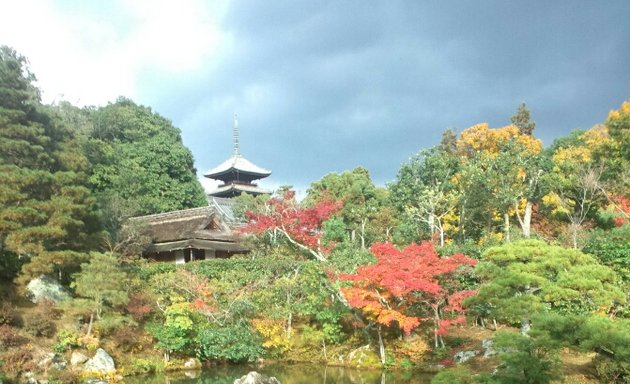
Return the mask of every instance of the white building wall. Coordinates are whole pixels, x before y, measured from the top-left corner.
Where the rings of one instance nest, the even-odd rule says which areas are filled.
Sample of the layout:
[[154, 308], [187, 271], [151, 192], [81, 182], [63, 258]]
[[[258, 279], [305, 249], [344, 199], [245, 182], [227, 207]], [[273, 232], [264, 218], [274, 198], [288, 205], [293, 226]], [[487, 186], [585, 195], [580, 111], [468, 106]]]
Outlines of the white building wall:
[[176, 250], [175, 252], [174, 250], [175, 256], [175, 263], [178, 264], [183, 264], [185, 263], [184, 254], [184, 250]]

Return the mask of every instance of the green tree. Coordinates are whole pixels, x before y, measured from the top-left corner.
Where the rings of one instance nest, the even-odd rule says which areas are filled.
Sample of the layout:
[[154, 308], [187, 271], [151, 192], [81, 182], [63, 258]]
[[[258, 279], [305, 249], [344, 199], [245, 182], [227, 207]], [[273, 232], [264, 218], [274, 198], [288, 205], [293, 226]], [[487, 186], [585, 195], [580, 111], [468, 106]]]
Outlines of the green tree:
[[164, 323], [149, 325], [148, 330], [157, 341], [157, 348], [164, 350], [164, 361], [169, 362], [172, 353], [176, 352], [181, 353], [190, 353], [194, 347], [194, 339], [196, 336], [196, 331], [199, 327], [200, 317], [192, 311], [189, 303], [183, 302], [175, 303], [167, 307], [164, 311]]
[[502, 351], [499, 355], [501, 364], [489, 379], [489, 383], [504, 384], [545, 384], [561, 377], [559, 369], [560, 364], [558, 353], [560, 345], [557, 341], [550, 338], [542, 332], [532, 331], [531, 335], [526, 336], [511, 332], [498, 332], [494, 339], [494, 347]]
[[137, 105], [128, 99], [120, 98], [115, 102], [95, 111], [90, 115], [94, 125], [86, 145], [86, 152], [93, 165], [93, 171], [90, 176], [90, 184], [105, 212], [105, 225], [110, 234], [115, 238], [121, 225], [122, 220], [130, 216], [163, 212], [200, 206], [207, 204], [205, 195], [196, 175], [191, 152], [183, 145], [179, 129], [175, 128], [170, 121], [153, 112], [150, 108]]
[[90, 254], [90, 261], [81, 265], [81, 271], [74, 276], [75, 280], [73, 284], [76, 294], [90, 301], [88, 305], [91, 309], [90, 322], [89, 322], [87, 334], [90, 336], [94, 320], [94, 315], [99, 320], [102, 316], [102, 311], [105, 306], [117, 306], [126, 304], [129, 300], [127, 291], [128, 283], [128, 275], [122, 269], [118, 258], [115, 254], [109, 253], [100, 253], [94, 252]]
[[402, 218], [402, 224], [400, 229], [413, 231], [407, 235], [403, 235], [405, 242], [416, 242], [437, 235], [443, 245], [448, 229], [454, 230], [452, 219], [449, 223], [447, 216], [455, 216], [456, 208], [459, 204], [461, 196], [453, 183], [453, 177], [459, 168], [457, 157], [452, 153], [442, 149], [442, 147], [453, 149], [453, 143], [443, 143], [442, 146], [423, 151], [401, 166], [396, 181], [388, 186], [390, 193], [390, 200]]
[[[19, 281], [25, 284], [29, 279], [45, 274], [67, 278], [86, 256], [85, 252], [94, 246], [98, 236], [98, 228], [95, 202], [85, 184], [90, 164], [81, 152], [75, 132], [64, 124], [54, 112], [41, 104], [38, 91], [32, 83], [35, 78], [28, 68], [26, 59], [7, 47], [0, 47], [0, 145], [2, 149], [0, 157], [0, 254], [4, 260], [20, 258], [25, 261]], [[12, 265], [15, 263], [0, 263], [0, 265]]]
[[619, 145], [620, 151], [622, 156], [626, 161], [630, 161], [630, 101], [625, 101], [618, 110], [611, 111], [606, 122], [606, 126], [610, 135]]
[[[313, 182], [307, 191], [305, 204], [311, 206], [324, 201], [341, 201], [344, 207], [335, 215], [342, 218], [353, 243], [358, 242], [364, 250], [375, 239], [369, 237], [370, 232], [375, 233], [369, 229], [376, 227], [378, 222], [384, 222], [378, 219], [379, 211], [385, 204], [386, 191], [375, 186], [371, 179], [368, 170], [362, 167], [358, 167], [351, 171], [339, 174], [331, 173], [325, 176], [321, 180]], [[382, 228], [377, 235], [385, 236], [388, 228]]]
[[625, 295], [618, 285], [619, 279], [613, 270], [598, 263], [596, 259], [579, 251], [548, 245], [542, 241], [532, 240], [525, 240], [487, 249], [475, 271], [483, 281], [477, 296], [469, 299], [466, 304], [471, 307], [477, 306], [489, 308], [490, 315], [506, 322], [514, 324], [522, 321], [525, 327], [529, 327], [529, 317], [532, 313], [548, 311], [565, 314], [582, 314], [594, 312], [605, 313], [626, 302]]

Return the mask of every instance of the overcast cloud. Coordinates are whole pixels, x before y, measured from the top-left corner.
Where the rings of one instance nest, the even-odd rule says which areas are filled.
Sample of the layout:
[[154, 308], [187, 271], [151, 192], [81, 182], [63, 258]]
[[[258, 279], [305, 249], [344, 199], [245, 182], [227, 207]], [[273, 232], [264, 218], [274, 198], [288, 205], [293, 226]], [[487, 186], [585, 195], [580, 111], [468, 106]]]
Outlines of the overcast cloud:
[[436, 144], [446, 128], [464, 129], [484, 121], [495, 127], [506, 125], [520, 102], [526, 102], [537, 125], [535, 133], [547, 145], [574, 129], [592, 127], [630, 96], [630, 1], [311, 1], [60, 1], [30, 0], [0, 3], [0, 44], [8, 44], [29, 58], [47, 102], [64, 99], [76, 104], [102, 105], [122, 94], [172, 120], [182, 131], [185, 144], [193, 151], [199, 175], [231, 155], [232, 114], [239, 113], [241, 152], [253, 162], [274, 172], [260, 184], [271, 188], [288, 183], [303, 191], [309, 183], [327, 174], [365, 166], [379, 185], [394, 180], [400, 164], [420, 150]]

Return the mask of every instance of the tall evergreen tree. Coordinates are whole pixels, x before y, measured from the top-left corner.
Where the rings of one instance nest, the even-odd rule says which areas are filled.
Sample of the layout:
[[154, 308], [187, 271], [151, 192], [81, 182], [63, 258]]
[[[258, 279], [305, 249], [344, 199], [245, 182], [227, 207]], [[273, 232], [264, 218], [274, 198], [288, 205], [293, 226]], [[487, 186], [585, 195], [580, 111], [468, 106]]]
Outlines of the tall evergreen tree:
[[82, 252], [93, 246], [97, 233], [94, 201], [85, 185], [89, 164], [75, 141], [74, 133], [60, 122], [51, 110], [41, 105], [39, 90], [32, 84], [36, 77], [28, 70], [27, 59], [4, 45], [0, 50], [0, 145], [3, 149], [0, 155], [0, 255], [6, 278], [11, 265], [15, 265], [17, 259], [25, 262], [20, 280], [25, 283], [28, 279], [44, 274], [56, 275], [67, 278], [86, 256]]
[[526, 135], [532, 135], [536, 125], [535, 122], [530, 120], [530, 111], [527, 107], [523, 101], [519, 106], [515, 115], [511, 117], [512, 124], [519, 128], [520, 133]]

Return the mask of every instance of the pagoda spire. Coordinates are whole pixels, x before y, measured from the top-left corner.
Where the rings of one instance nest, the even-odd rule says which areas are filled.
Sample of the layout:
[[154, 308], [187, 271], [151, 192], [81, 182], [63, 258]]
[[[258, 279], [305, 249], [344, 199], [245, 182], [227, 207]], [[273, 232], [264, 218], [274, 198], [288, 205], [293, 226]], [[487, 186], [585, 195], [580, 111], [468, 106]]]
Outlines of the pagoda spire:
[[220, 197], [234, 197], [244, 192], [254, 195], [269, 194], [270, 192], [258, 187], [253, 181], [264, 178], [270, 175], [271, 171], [267, 170], [252, 163], [240, 154], [238, 135], [238, 117], [235, 112], [233, 123], [233, 153], [231, 157], [216, 167], [206, 172], [203, 176], [224, 182], [214, 190], [209, 192], [209, 196]]
[[233, 152], [234, 156], [240, 156], [239, 146], [238, 135], [238, 120], [236, 112], [234, 115], [233, 128], [233, 141], [234, 145]]

